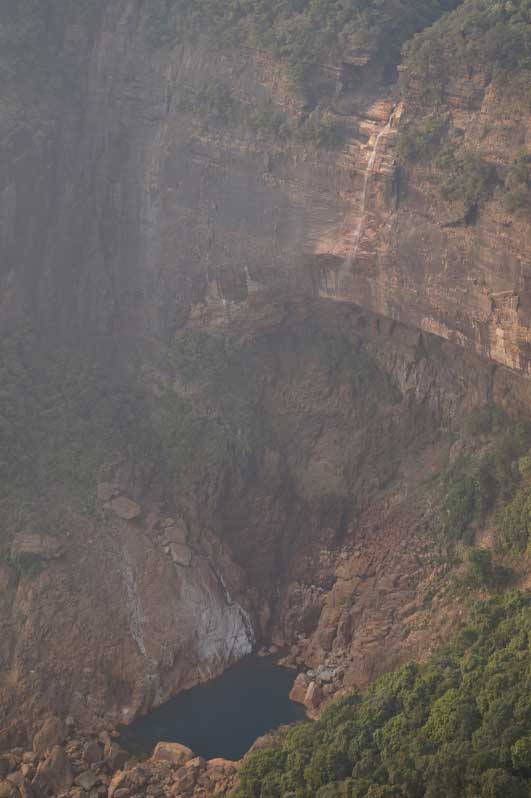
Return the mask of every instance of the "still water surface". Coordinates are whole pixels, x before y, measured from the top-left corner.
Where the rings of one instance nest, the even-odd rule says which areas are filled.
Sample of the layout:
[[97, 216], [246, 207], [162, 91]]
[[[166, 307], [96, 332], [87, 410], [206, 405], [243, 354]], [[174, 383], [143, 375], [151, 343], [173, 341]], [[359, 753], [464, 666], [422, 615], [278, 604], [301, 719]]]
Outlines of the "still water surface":
[[178, 742], [191, 748], [195, 754], [208, 758], [220, 757], [228, 759], [239, 759], [258, 737], [280, 725], [300, 720], [305, 717], [303, 707], [290, 701], [288, 696], [294, 679], [294, 672], [277, 666], [268, 660], [250, 657], [227, 670], [220, 678], [186, 691], [133, 723], [122, 732], [121, 744], [130, 751], [150, 754], [158, 741]]

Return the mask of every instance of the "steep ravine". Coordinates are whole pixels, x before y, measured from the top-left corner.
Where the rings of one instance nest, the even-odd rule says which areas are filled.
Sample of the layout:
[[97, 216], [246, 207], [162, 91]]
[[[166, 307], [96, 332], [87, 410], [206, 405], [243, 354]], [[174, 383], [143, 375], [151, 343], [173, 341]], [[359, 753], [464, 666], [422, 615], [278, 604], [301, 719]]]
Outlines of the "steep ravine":
[[[433, 582], [442, 579], [429, 534], [437, 503], [425, 481], [440, 472], [460, 440], [463, 418], [475, 407], [496, 402], [514, 413], [529, 409], [528, 298], [529, 218], [505, 214], [496, 198], [479, 206], [473, 223], [463, 222], [463, 209], [441, 201], [422, 166], [398, 162], [397, 141], [403, 121], [423, 109], [401, 96], [395, 76], [354, 54], [315, 70], [327, 89], [342, 138], [335, 148], [276, 138], [230, 117], [199, 118], [186, 104], [186, 94], [218, 80], [252, 110], [272, 100], [293, 120], [308, 114], [301, 99], [289, 92], [284, 66], [262, 51], [213, 49], [202, 36], [198, 43], [153, 48], [146, 37], [142, 2], [110, 0], [90, 24], [67, 18], [57, 53], [72, 63], [70, 91], [48, 94], [32, 83], [10, 84], [0, 101], [0, 325], [7, 345], [1, 359], [8, 389], [2, 414], [20, 435], [3, 430], [18, 464], [7, 481], [1, 542], [0, 691], [3, 742], [10, 745], [28, 737], [50, 709], [85, 728], [126, 721], [187, 686], [210, 677], [260, 643], [284, 643], [297, 667], [328, 665], [335, 675], [324, 695], [353, 684], [363, 684], [406, 657], [423, 655], [443, 636], [457, 609], [450, 604], [430, 614]], [[468, 84], [451, 86], [445, 99], [453, 124], [474, 147], [478, 115], [484, 120], [491, 163], [502, 169], [529, 140], [529, 116], [510, 127], [498, 87], [478, 74], [471, 95]], [[94, 401], [81, 401], [89, 375], [95, 375]], [[49, 356], [59, 382], [42, 378]], [[23, 390], [38, 399], [35, 406], [17, 402]], [[20, 477], [33, 461], [38, 479]], [[64, 463], [51, 456], [59, 448], [70, 452]], [[36, 417], [40, 434], [24, 437]], [[81, 484], [70, 485], [68, 475], [82, 472]]]

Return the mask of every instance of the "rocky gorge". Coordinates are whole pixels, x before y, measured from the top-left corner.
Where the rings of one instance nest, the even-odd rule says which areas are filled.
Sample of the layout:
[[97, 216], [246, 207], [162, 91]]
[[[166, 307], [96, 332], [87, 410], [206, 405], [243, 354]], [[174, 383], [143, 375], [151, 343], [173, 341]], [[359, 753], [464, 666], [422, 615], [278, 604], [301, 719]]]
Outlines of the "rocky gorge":
[[[293, 691], [314, 716], [328, 699], [353, 686], [363, 686], [405, 660], [426, 658], [459, 622], [463, 603], [452, 587], [466, 556], [443, 536], [447, 471], [464, 456], [479, 457], [490, 442], [468, 434], [467, 419], [479, 408], [500, 407], [513, 421], [529, 414], [529, 285], [531, 230], [528, 206], [512, 207], [506, 201], [516, 164], [531, 148], [527, 71], [510, 83], [486, 64], [451, 58], [452, 39], [441, 34], [444, 86], [428, 87], [408, 53], [389, 64], [376, 47], [339, 46], [311, 64], [310, 93], [294, 86], [289, 63], [266, 47], [212, 41], [207, 26], [189, 39], [161, 37], [157, 5], [136, 0], [107, 0], [85, 10], [76, 3], [21, 4], [45, 45], [31, 64], [18, 51], [2, 60], [5, 87], [0, 98], [0, 309], [1, 349], [0, 742], [7, 751], [5, 798], [37, 790], [81, 796], [226, 794], [236, 774], [233, 764], [157, 760], [147, 776], [142, 764], [115, 778], [125, 761], [83, 760], [86, 745], [113, 746], [109, 732], [192, 685], [213, 677], [256, 647], [275, 646], [298, 677]], [[27, 745], [50, 715], [73, 722], [46, 750], [28, 756]], [[17, 16], [7, 9], [0, 18], [7, 40], [16, 42]], [[472, 176], [458, 191], [438, 191], [455, 173]], [[518, 584], [527, 584], [526, 561], [514, 569]], [[50, 768], [65, 782], [41, 781]], [[457, 164], [444, 151], [445, 144], [463, 157]]]

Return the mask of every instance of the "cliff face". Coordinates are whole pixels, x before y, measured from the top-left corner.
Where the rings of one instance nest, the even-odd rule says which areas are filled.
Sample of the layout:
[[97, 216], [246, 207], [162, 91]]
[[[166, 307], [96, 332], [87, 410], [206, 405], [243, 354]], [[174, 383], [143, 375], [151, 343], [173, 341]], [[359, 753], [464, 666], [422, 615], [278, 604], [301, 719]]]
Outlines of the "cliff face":
[[[125, 442], [99, 458], [88, 490], [95, 509], [88, 520], [76, 497], [34, 491], [21, 513], [17, 495], [7, 497], [2, 569], [2, 703], [16, 733], [22, 709], [28, 726], [48, 705], [83, 722], [125, 720], [198, 680], [207, 678], [250, 650], [256, 638], [296, 644], [291, 661], [336, 669], [335, 687], [364, 682], [394, 662], [424, 650], [435, 636], [423, 613], [434, 570], [430, 545], [422, 535], [430, 504], [421, 489], [426, 473], [438, 473], [450, 450], [440, 430], [459, 430], [462, 418], [473, 406], [495, 400], [527, 407], [527, 385], [492, 362], [526, 374], [529, 368], [527, 271], [531, 233], [526, 214], [508, 215], [495, 198], [473, 210], [440, 200], [427, 166], [397, 166], [397, 140], [402, 122], [422, 112], [420, 99], [405, 102], [387, 74], [356, 56], [315, 68], [343, 137], [337, 148], [319, 149], [295, 138], [279, 141], [267, 128], [246, 124], [234, 108], [279, 108], [291, 120], [305, 121], [309, 108], [288, 90], [284, 67], [263, 52], [214, 50], [208, 42], [154, 49], [147, 40], [142, 2], [112, 0], [90, 28], [73, 19], [62, 31], [59, 51], [71, 65], [69, 90], [42, 95], [34, 84], [15, 85], [2, 97], [0, 201], [0, 327], [10, 340], [30, 329], [53, 349], [68, 346], [107, 362], [102, 387], [137, 373], [148, 397], [145, 417], [171, 416], [157, 433], [165, 442], [179, 439], [167, 457], [134, 447], [145, 431], [136, 419]], [[502, 170], [529, 141], [529, 116], [509, 122], [501, 93], [480, 74], [447, 92], [452, 121], [473, 149], [480, 134], [490, 162]], [[217, 344], [199, 352], [207, 371], [185, 375], [189, 348], [208, 338]], [[63, 508], [60, 527], [40, 514], [49, 496]], [[211, 97], [204, 107], [205, 86], [230, 87], [232, 99]], [[182, 417], [194, 432], [189, 450], [181, 451]], [[112, 410], [111, 427], [119, 425], [129, 408], [125, 401]], [[235, 341], [230, 358], [219, 343]]]
[[[529, 373], [529, 216], [526, 210], [510, 214], [498, 196], [469, 207], [461, 201], [443, 201], [438, 189], [446, 174], [427, 165], [405, 165], [390, 174], [389, 159], [393, 157], [393, 140], [396, 136], [396, 128], [385, 133], [381, 141], [368, 191], [367, 209], [359, 247], [350, 268], [326, 269], [321, 279], [320, 295], [354, 302], [476, 351], [491, 360], [525, 374]], [[450, 131], [459, 133], [460, 143], [477, 154], [502, 177], [520, 152], [530, 150], [529, 117], [519, 104], [517, 91], [512, 96], [506, 85], [490, 82], [486, 74], [476, 74], [467, 80], [458, 75], [447, 88], [447, 96], [440, 112], [450, 115]], [[422, 118], [423, 108], [418, 97], [401, 107], [402, 119]]]
[[[197, 45], [153, 50], [146, 36], [144, 15], [137, 3], [124, 1], [108, 5], [95, 33], [68, 26], [63, 35], [63, 49], [81, 51], [74, 88], [42, 109], [37, 96], [27, 96], [25, 104], [6, 95], [2, 142], [2, 320], [4, 327], [20, 322], [94, 335], [117, 335], [138, 341], [167, 340], [194, 310], [227, 319], [227, 309], [261, 295], [267, 301], [319, 296], [350, 301], [471, 348], [501, 364], [527, 373], [529, 214], [507, 212], [496, 198], [475, 208], [469, 218], [461, 202], [443, 202], [436, 191], [441, 176], [422, 166], [397, 167], [396, 141], [403, 119], [422, 117], [423, 105], [412, 91], [405, 104], [394, 85], [379, 77], [377, 65], [356, 66], [356, 59], [318, 68], [317, 81], [338, 98], [330, 107], [344, 139], [338, 149], [318, 150], [302, 143], [282, 143], [230, 118], [230, 111], [196, 123], [201, 90], [218, 80], [240, 102], [260, 107], [271, 100], [295, 119], [304, 118], [304, 104], [289, 94], [281, 66], [263, 52], [212, 50], [207, 40]], [[503, 176], [518, 153], [529, 148], [529, 117], [514, 96], [481, 71], [470, 76], [450, 75], [441, 111], [451, 115], [450, 127], [471, 150], [477, 150]]]

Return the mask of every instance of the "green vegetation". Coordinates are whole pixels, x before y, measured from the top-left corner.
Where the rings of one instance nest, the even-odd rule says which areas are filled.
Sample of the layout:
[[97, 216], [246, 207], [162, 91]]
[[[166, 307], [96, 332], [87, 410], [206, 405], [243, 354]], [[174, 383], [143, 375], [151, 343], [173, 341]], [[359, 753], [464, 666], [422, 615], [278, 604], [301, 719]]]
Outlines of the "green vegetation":
[[442, 173], [443, 177], [440, 189], [441, 195], [445, 200], [462, 200], [466, 208], [470, 207], [491, 195], [497, 183], [496, 171], [493, 167], [483, 162], [480, 156], [476, 153], [465, 150], [457, 153], [455, 148], [448, 144], [440, 151], [435, 160], [435, 167]]
[[154, 411], [154, 426], [162, 445], [162, 455], [168, 467], [173, 488], [183, 488], [196, 486], [208, 488], [223, 478], [223, 472], [227, 467], [244, 468], [252, 454], [257, 452], [258, 441], [253, 439], [257, 427], [251, 425], [249, 415], [238, 418], [236, 412], [227, 418], [214, 408], [181, 397], [169, 388]]
[[41, 571], [44, 566], [43, 560], [37, 556], [29, 554], [17, 554], [19, 555], [9, 557], [9, 562], [13, 565], [19, 575], [22, 576], [32, 577]]
[[208, 125], [217, 124], [232, 127], [242, 126], [255, 131], [259, 138], [276, 140], [282, 142], [294, 141], [310, 144], [315, 146], [332, 148], [340, 142], [339, 130], [330, 112], [319, 105], [301, 121], [296, 124], [269, 99], [253, 100], [247, 103], [238, 98], [228, 86], [217, 80], [212, 80], [195, 89], [189, 87], [181, 89], [176, 106], [181, 110], [193, 113], [195, 117]]
[[481, 548], [470, 548], [467, 554], [468, 566], [463, 581], [465, 586], [474, 589], [494, 590], [506, 587], [512, 575], [510, 570], [493, 562], [492, 553], [490, 550]]
[[[470, 208], [482, 201], [491, 197], [499, 182], [495, 168], [482, 159], [480, 154], [462, 148], [458, 142], [449, 142], [448, 137], [450, 122], [449, 114], [436, 112], [424, 119], [407, 124], [401, 131], [398, 143], [398, 155], [404, 160], [431, 164], [435, 169], [441, 197], [450, 201], [461, 200], [466, 208]], [[511, 183], [514, 187], [513, 201], [518, 201], [524, 189], [528, 191], [522, 167], [518, 172], [514, 171], [514, 176]], [[508, 197], [510, 191], [507, 187], [506, 192]]]
[[121, 375], [107, 368], [90, 353], [64, 347], [53, 349], [42, 347], [36, 337], [29, 335], [5, 336], [0, 345], [0, 500], [6, 514], [5, 502], [23, 506], [26, 501], [32, 504], [47, 500], [50, 491], [63, 492], [76, 500], [78, 508], [91, 513], [94, 501], [94, 487], [99, 466], [117, 449], [140, 447], [144, 440], [142, 403], [133, 386]]
[[301, 373], [310, 373], [315, 368], [326, 374], [331, 386], [346, 385], [357, 404], [370, 418], [377, 406], [374, 397], [392, 402], [397, 400], [398, 392], [365, 349], [356, 347], [342, 334], [326, 334], [310, 325], [303, 333], [296, 333], [282, 341], [283, 352], [278, 352], [268, 338], [247, 342], [239, 341], [234, 337], [191, 330], [185, 330], [177, 334], [169, 351], [168, 365], [185, 387], [184, 391], [169, 384], [153, 410], [153, 424], [173, 481], [181, 487], [221, 484], [226, 469], [236, 472], [250, 469], [255, 462], [259, 462], [266, 447], [275, 445], [268, 415], [260, 404], [261, 380], [285, 371], [294, 380]]
[[419, 88], [424, 99], [436, 103], [442, 99], [450, 74], [484, 68], [500, 78], [518, 72], [531, 70], [531, 4], [529, 0], [510, 0], [506, 3], [493, 0], [466, 0], [451, 13], [444, 16], [430, 28], [417, 35], [405, 48], [403, 88], [407, 95], [410, 90], [417, 92]]
[[401, 128], [399, 132], [398, 149], [399, 158], [406, 160], [423, 162], [432, 157], [439, 149], [447, 132], [449, 123], [449, 115], [436, 113], [418, 122], [411, 122]]
[[167, 46], [207, 32], [213, 41], [220, 46], [243, 44], [271, 51], [274, 56], [285, 60], [292, 65], [293, 76], [304, 83], [310, 73], [305, 65], [319, 62], [329, 57], [337, 49], [355, 46], [372, 49], [386, 62], [397, 63], [402, 44], [416, 32], [431, 24], [442, 14], [456, 6], [458, 0], [389, 0], [383, 3], [376, 0], [353, 0], [349, 4], [339, 0], [232, 0], [221, 4], [214, 0], [148, 0], [146, 7], [146, 29], [151, 46]]
[[506, 208], [510, 213], [520, 209], [529, 209], [531, 206], [531, 156], [524, 151], [518, 154], [515, 160], [510, 166], [504, 182], [502, 193], [502, 200]]
[[531, 596], [515, 593], [473, 605], [467, 625], [449, 647], [423, 665], [409, 664], [375, 682], [364, 696], [352, 692], [327, 706], [318, 722], [301, 724], [281, 730], [272, 746], [252, 753], [241, 768], [238, 798], [527, 798], [531, 793], [531, 647]]
[[520, 458], [518, 462], [518, 469], [520, 476], [520, 487], [510, 502], [499, 511], [497, 518], [501, 546], [505, 549], [521, 554], [527, 550], [531, 539], [531, 457], [529, 454]]
[[156, 469], [161, 484], [168, 492], [192, 490], [206, 491], [210, 501], [223, 489], [226, 474], [236, 477], [259, 463], [267, 446], [275, 446], [270, 418], [261, 403], [261, 381], [283, 370], [296, 378], [299, 370], [316, 368], [327, 375], [331, 385], [346, 384], [360, 407], [369, 415], [375, 411], [374, 393], [393, 399], [396, 394], [365, 349], [356, 350], [342, 335], [326, 335], [316, 327], [282, 342], [283, 352], [279, 352], [268, 338], [243, 342], [232, 336], [184, 330], [175, 337], [157, 384], [148, 389], [96, 353], [76, 349], [43, 347], [33, 335], [5, 336], [0, 348], [0, 504], [3, 520], [1, 546], [8, 546], [13, 531], [31, 529], [35, 520], [41, 530], [61, 535], [68, 510], [91, 515], [96, 511], [96, 486], [102, 467], [119, 459], [134, 463], [144, 472]]
[[472, 415], [466, 425], [466, 430], [471, 437], [483, 438], [484, 447], [480, 449], [479, 456], [464, 455], [451, 466], [443, 481], [445, 495], [441, 516], [441, 527], [445, 538], [451, 541], [471, 542], [473, 535], [473, 526], [485, 518], [486, 514], [495, 508], [497, 502], [507, 502], [515, 493], [522, 479], [518, 464], [531, 445], [531, 426], [529, 422], [513, 423], [497, 408], [487, 408]]

